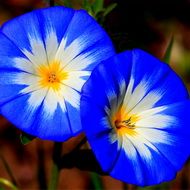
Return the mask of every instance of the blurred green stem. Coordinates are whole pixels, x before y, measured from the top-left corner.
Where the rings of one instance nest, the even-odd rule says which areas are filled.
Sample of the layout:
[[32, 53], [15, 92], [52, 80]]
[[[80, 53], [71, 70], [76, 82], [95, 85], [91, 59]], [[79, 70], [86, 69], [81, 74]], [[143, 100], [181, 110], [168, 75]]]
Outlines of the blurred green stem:
[[14, 186], [18, 186], [15, 178], [12, 171], [7, 162], [3, 156], [4, 155], [0, 154], [0, 158], [9, 176], [11, 180], [14, 185]]
[[59, 165], [60, 166], [61, 159], [62, 147], [62, 143], [59, 143], [55, 142], [53, 152], [53, 157], [52, 155], [53, 161], [53, 162], [51, 174], [50, 182], [48, 186], [48, 190], [56, 190], [58, 185], [59, 175], [60, 169]]
[[102, 183], [101, 179], [100, 179], [99, 175], [93, 172], [91, 172], [91, 180], [94, 186], [94, 189], [97, 190], [103, 190]]
[[4, 186], [11, 188], [13, 190], [18, 190], [18, 189], [14, 184], [7, 180], [3, 178], [0, 178], [0, 184], [2, 184]]
[[174, 37], [172, 34], [172, 36], [166, 50], [165, 54], [163, 58], [163, 61], [169, 64], [170, 62], [171, 54], [173, 46], [174, 41]]
[[37, 173], [38, 177], [39, 189], [47, 189], [46, 173], [45, 166], [45, 154], [44, 149], [43, 142], [39, 144], [37, 144], [38, 165], [38, 169]]

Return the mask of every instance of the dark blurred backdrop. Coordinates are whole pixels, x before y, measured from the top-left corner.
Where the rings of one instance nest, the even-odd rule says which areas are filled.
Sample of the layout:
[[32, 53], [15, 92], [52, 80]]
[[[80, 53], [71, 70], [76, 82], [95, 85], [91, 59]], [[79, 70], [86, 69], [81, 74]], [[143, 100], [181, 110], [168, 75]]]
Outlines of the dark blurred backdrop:
[[[162, 59], [172, 36], [174, 37], [174, 41], [171, 58], [171, 67], [181, 76], [187, 87], [190, 87], [190, 0], [105, 0], [105, 7], [112, 3], [117, 3], [117, 7], [104, 19], [103, 26], [109, 34], [113, 41], [116, 48], [117, 52], [133, 48], [141, 48], [149, 52]], [[14, 173], [21, 189], [25, 190], [46, 189], [46, 183], [50, 175], [51, 157], [53, 143], [48, 141], [42, 141], [38, 139], [34, 140], [28, 145], [24, 146], [20, 143], [19, 136], [20, 132], [10, 123], [0, 115], [0, 177], [11, 179], [2, 163], [2, 158], [7, 161]], [[6, 21], [31, 10], [43, 7], [49, 7], [48, 1], [38, 0], [0, 0], [0, 25]], [[94, 189], [92, 182], [92, 173], [81, 171], [75, 168], [62, 171], [59, 182], [59, 189], [69, 189], [73, 190]], [[174, 181], [160, 186], [151, 187], [145, 189], [149, 189], [163, 190], [167, 189], [174, 190], [186, 190], [190, 189], [190, 166], [188, 162]], [[141, 189], [138, 187], [125, 184], [110, 177], [101, 177], [104, 188], [108, 190]], [[63, 152], [66, 153], [76, 145], [80, 137], [76, 137], [63, 144]], [[78, 0], [72, 0], [73, 6], [79, 8], [82, 2]]]

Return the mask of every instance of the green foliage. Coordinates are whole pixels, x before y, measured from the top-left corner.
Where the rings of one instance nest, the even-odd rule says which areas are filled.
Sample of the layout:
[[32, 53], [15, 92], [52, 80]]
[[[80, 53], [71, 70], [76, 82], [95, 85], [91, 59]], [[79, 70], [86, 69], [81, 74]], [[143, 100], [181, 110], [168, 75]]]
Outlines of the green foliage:
[[101, 23], [105, 20], [105, 17], [118, 5], [115, 3], [113, 3], [106, 7], [104, 7], [104, 0], [95, 0], [91, 1], [87, 0], [83, 0], [82, 7], [84, 9], [88, 11], [88, 13]]
[[18, 188], [12, 183], [8, 180], [4, 178], [0, 178], [0, 183], [1, 187], [0, 185], [0, 190], [4, 190], [4, 187], [8, 187], [13, 190], [18, 190]]
[[71, 0], [55, 0], [55, 5], [59, 5], [68, 7], [72, 7], [72, 5]]
[[165, 62], [169, 64], [170, 63], [170, 59], [173, 45], [174, 39], [174, 37], [172, 36], [168, 46], [165, 53], [163, 60]]
[[81, 7], [86, 10], [89, 14], [93, 16], [93, 10], [91, 4], [92, 3], [88, 0], [83, 0], [82, 3]]
[[6, 180], [7, 179], [0, 178], [0, 184], [8, 185], [12, 185], [14, 187], [18, 186], [17, 185], [17, 183], [12, 171], [8, 163], [2, 154], [0, 152], [0, 159], [3, 165], [6, 170], [6, 171], [10, 178], [12, 182], [12, 183]]
[[152, 186], [142, 187], [138, 187], [137, 190], [165, 190], [169, 189], [169, 183], [161, 183], [163, 184]]
[[92, 4], [92, 8], [95, 14], [97, 14], [103, 10], [104, 6], [104, 0], [95, 0]]
[[84, 9], [92, 16], [101, 24], [102, 24], [105, 19], [105, 17], [118, 5], [115, 3], [113, 3], [109, 5], [106, 7], [104, 5], [104, 0], [70, 0], [55, 0], [55, 5], [59, 5], [68, 7], [73, 8], [80, 8]]
[[20, 136], [20, 140], [23, 145], [27, 145], [29, 143], [34, 139], [37, 137], [35, 137], [30, 135], [23, 132], [22, 132]]
[[94, 186], [94, 189], [97, 190], [103, 190], [102, 182], [98, 174], [97, 174], [93, 172], [91, 174], [91, 180]]
[[48, 190], [53, 190], [57, 189], [59, 176], [60, 170], [59, 163], [60, 165], [62, 154], [62, 143], [58, 142], [55, 142], [54, 145], [52, 158], [53, 162], [51, 174], [50, 179], [48, 186]]
[[112, 4], [111, 4], [107, 7], [104, 9], [103, 15], [104, 17], [108, 15], [111, 11], [115, 9], [117, 5], [118, 4], [114, 3]]

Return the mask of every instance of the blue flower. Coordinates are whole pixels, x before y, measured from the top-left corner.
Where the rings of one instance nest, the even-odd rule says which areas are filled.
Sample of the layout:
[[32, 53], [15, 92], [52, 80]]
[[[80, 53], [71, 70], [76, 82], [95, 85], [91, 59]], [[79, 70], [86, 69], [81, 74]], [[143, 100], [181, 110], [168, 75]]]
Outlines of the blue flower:
[[189, 155], [190, 135], [190, 105], [188, 93], [180, 78], [171, 70], [169, 66], [143, 51], [137, 49], [119, 54], [103, 62], [96, 67], [89, 79], [83, 87], [81, 101], [82, 123], [90, 144], [96, 156], [104, 171], [108, 173], [112, 176], [125, 182], [142, 186], [156, 184], [173, 179], [179, 169], [180, 170]]
[[45, 139], [59, 141], [63, 141], [77, 134], [81, 131], [80, 111], [79, 107], [81, 89], [85, 81], [87, 80], [93, 69], [100, 61], [106, 59], [114, 54], [112, 43], [105, 32], [96, 22], [96, 21], [83, 10], [76, 11], [72, 9], [61, 7], [53, 7], [34, 11], [16, 18], [4, 24], [1, 29], [0, 34], [0, 109], [1, 113], [20, 129], [35, 136]]

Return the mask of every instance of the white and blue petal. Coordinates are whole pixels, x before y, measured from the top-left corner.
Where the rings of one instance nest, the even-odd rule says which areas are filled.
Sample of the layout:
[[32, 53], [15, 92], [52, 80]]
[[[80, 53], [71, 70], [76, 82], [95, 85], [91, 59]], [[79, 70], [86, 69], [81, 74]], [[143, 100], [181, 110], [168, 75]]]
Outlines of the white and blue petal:
[[[137, 49], [119, 54], [103, 62], [95, 68], [90, 77], [83, 87], [82, 91], [81, 106], [81, 114], [83, 127], [92, 148], [103, 169], [113, 177], [129, 183], [143, 186], [156, 184], [173, 179], [178, 171], [182, 168], [190, 153], [188, 146], [190, 142], [190, 121], [189, 117], [190, 111], [190, 103], [187, 91], [182, 81], [168, 66], [152, 56], [140, 50]], [[92, 116], [88, 115], [90, 111], [94, 114]]]
[[[135, 49], [137, 50], [133, 50], [132, 54], [133, 56], [132, 61], [133, 63], [131, 77], [134, 81], [133, 90], [132, 94], [133, 93], [138, 89], [140, 90], [138, 99], [146, 98], [146, 95], [150, 92], [156, 96], [157, 96], [157, 101], [155, 101], [157, 107], [158, 106], [174, 103], [184, 98], [188, 98], [188, 94], [186, 89], [180, 79], [173, 70], [171, 70], [167, 64], [162, 64], [159, 60], [147, 53], [141, 50]], [[171, 97], [171, 93], [173, 94]], [[160, 99], [158, 98], [161, 97]]]
[[[111, 41], [105, 32], [96, 22], [96, 21], [83, 10], [75, 10], [63, 7], [55, 7], [36, 10], [18, 17], [6, 23], [1, 27], [0, 34], [0, 92], [0, 112], [19, 128], [30, 134], [37, 136], [44, 139], [63, 141], [70, 137], [77, 134], [82, 130], [80, 118], [80, 95], [82, 86], [89, 77], [93, 68], [102, 61], [114, 55], [114, 50]], [[19, 108], [23, 107], [22, 111], [15, 110], [15, 106]]]

